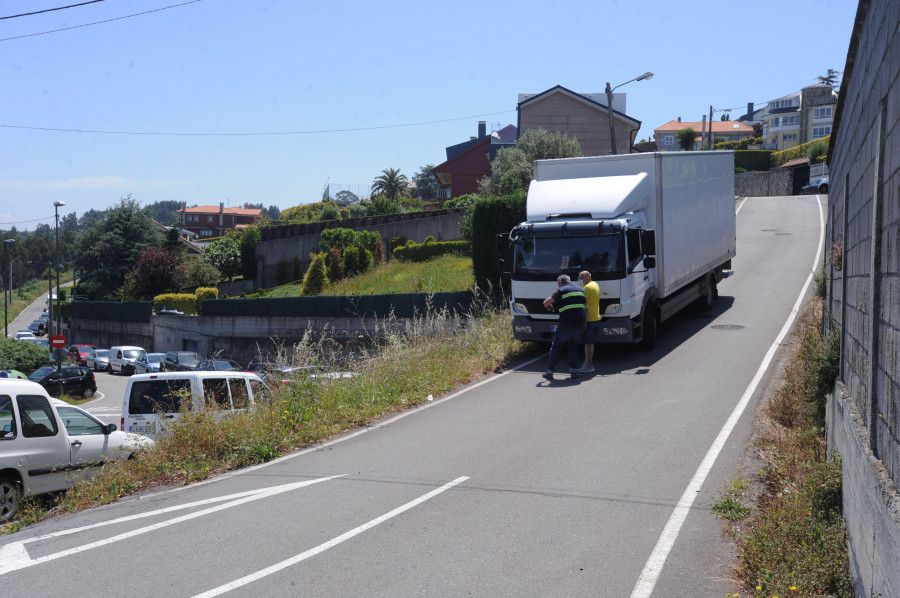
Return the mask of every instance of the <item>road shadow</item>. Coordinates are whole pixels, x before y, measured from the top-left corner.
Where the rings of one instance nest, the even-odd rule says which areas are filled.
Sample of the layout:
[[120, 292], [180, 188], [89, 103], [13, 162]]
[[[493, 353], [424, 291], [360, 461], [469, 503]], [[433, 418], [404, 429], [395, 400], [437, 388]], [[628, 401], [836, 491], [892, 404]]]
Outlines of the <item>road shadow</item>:
[[[552, 383], [542, 379], [535, 386], [573, 386], [596, 377], [628, 373], [632, 375], [643, 375], [648, 374], [654, 364], [679, 347], [684, 341], [710, 325], [713, 320], [729, 311], [736, 301], [733, 296], [720, 295], [711, 311], [703, 312], [693, 306], [687, 308], [659, 326], [658, 336], [654, 350], [646, 352], [639, 350], [636, 345], [596, 344], [593, 363], [596, 372], [588, 373], [580, 373], [578, 378], [570, 380], [568, 372], [568, 353], [564, 348], [561, 352], [559, 359], [560, 368]], [[547, 357], [550, 345], [534, 343], [534, 351], [529, 353], [529, 359], [544, 353], [544, 358], [534, 362], [519, 371], [543, 374], [547, 367]], [[579, 346], [578, 364], [584, 361], [583, 346]], [[737, 322], [728, 326], [741, 326]]]

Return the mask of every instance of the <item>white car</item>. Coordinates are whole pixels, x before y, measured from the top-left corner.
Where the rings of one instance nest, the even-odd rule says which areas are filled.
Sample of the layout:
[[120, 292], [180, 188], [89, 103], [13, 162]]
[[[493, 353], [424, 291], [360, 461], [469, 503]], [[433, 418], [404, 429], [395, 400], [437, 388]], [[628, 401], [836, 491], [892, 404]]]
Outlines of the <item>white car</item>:
[[135, 451], [153, 446], [153, 440], [140, 435], [117, 431], [115, 424], [104, 424], [85, 411], [49, 396], [42, 386], [30, 381], [13, 379], [0, 379], [0, 525], [15, 517], [20, 498], [67, 489], [80, 479], [90, 475], [111, 460], [130, 457]]
[[28, 338], [35, 338], [35, 335], [31, 331], [27, 330], [22, 330], [17, 332], [15, 336], [15, 340], [22, 340]]

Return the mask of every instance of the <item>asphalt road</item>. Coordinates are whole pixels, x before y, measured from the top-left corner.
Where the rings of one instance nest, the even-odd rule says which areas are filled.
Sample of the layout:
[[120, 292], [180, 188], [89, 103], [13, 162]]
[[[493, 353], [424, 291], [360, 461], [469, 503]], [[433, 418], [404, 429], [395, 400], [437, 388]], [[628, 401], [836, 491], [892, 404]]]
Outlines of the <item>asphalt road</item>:
[[548, 384], [539, 377], [547, 361], [542, 357], [334, 441], [204, 483], [46, 521], [0, 541], [0, 587], [11, 595], [85, 595], [99, 590], [132, 596], [589, 596], [722, 596], [735, 590], [726, 579], [733, 553], [711, 508], [735, 474], [770, 363], [820, 255], [822, 206], [816, 196], [747, 199], [738, 212], [738, 251], [733, 274], [719, 285], [720, 298], [711, 314], [691, 312], [664, 324], [656, 349], [647, 355], [627, 348], [598, 348], [596, 375], [579, 381]]

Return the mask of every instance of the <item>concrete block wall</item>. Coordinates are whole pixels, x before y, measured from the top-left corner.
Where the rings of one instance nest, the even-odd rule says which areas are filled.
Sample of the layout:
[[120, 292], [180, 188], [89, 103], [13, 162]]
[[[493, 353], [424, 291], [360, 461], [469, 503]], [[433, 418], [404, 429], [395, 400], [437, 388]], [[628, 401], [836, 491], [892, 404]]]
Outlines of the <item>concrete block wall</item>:
[[791, 173], [786, 170], [772, 172], [753, 172], [739, 173], [735, 175], [735, 195], [742, 197], [769, 197], [786, 196], [792, 194], [791, 181]]
[[[900, 298], [900, 29], [900, 3], [893, 0], [861, 0], [848, 54], [830, 155], [830, 191], [826, 255], [828, 304], [841, 336], [841, 368], [837, 387], [828, 407], [828, 444], [841, 453], [844, 470], [844, 513], [848, 528], [851, 562], [859, 595], [900, 597], [900, 495], [896, 492], [900, 477]], [[833, 257], [842, 254], [840, 268]]]

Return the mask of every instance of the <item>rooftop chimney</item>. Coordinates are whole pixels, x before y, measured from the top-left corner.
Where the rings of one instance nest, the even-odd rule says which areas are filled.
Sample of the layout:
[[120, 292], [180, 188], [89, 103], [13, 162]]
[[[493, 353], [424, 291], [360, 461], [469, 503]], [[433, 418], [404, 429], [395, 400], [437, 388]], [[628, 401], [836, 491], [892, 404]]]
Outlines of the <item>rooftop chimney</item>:
[[219, 213], [223, 213], [224, 211], [224, 202], [220, 202], [220, 206]]
[[486, 121], [479, 121], [478, 124], [478, 137], [479, 139], [485, 136], [486, 134]]
[[753, 115], [754, 111], [754, 103], [752, 102], [748, 102], [747, 107], [747, 116], [748, 120], [752, 120]]
[[679, 123], [683, 121], [682, 120], [680, 116], [679, 116], [677, 120]]

